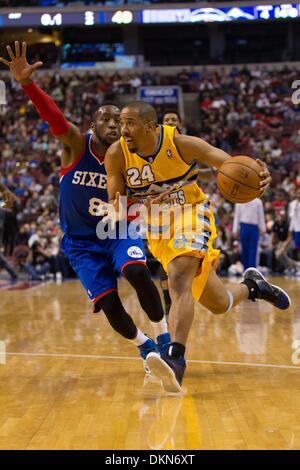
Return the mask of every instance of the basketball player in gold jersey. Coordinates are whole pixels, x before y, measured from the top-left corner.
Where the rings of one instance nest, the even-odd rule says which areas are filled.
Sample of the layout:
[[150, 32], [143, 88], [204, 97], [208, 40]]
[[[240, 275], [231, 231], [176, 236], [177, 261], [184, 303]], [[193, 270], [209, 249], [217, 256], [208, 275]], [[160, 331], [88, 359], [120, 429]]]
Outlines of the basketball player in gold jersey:
[[[183, 132], [183, 125], [181, 117], [178, 111], [174, 110], [166, 110], [163, 116], [162, 121], [163, 125], [167, 125], [176, 128], [179, 134]], [[171, 299], [169, 294], [167, 277], [166, 273], [162, 267], [160, 267], [160, 284], [163, 294], [165, 305], [165, 314], [168, 320], [168, 318], [171, 305]], [[198, 176], [197, 180], [199, 185], [201, 186], [201, 182], [206, 182], [211, 181], [212, 177], [212, 170], [208, 168], [199, 168], [198, 172]]]
[[[151, 252], [162, 264], [168, 275], [170, 292], [172, 303], [170, 313], [173, 326], [173, 341], [160, 353], [150, 353], [147, 357], [147, 364], [153, 373], [160, 377], [165, 390], [172, 392], [180, 392], [185, 366], [185, 347], [194, 316], [194, 300], [198, 301], [215, 315], [227, 312], [243, 300], [248, 298], [252, 300], [263, 299], [284, 310], [290, 306], [289, 296], [281, 289], [268, 283], [257, 269], [249, 268], [244, 274], [244, 281], [240, 284], [230, 283], [224, 284], [215, 273], [219, 251], [213, 248], [213, 242], [216, 237], [215, 225], [210, 203], [196, 182], [198, 173], [198, 165], [204, 164], [218, 168], [231, 156], [199, 138], [175, 133], [175, 127], [158, 125], [155, 109], [147, 103], [137, 101], [126, 106], [121, 112], [121, 138], [107, 150], [105, 164], [108, 176], [108, 189], [109, 199], [115, 208], [118, 220], [123, 217], [119, 202], [121, 195], [129, 194], [135, 198], [148, 193], [152, 195], [147, 198], [146, 205], [151, 208], [153, 204], [163, 204], [164, 192], [158, 196], [153, 196], [153, 188], [168, 189], [167, 202], [173, 201], [188, 208], [194, 223], [184, 227], [184, 233], [176, 232], [179, 224], [175, 216], [171, 223], [170, 237], [166, 239], [163, 232], [166, 228], [158, 224], [159, 239], [152, 230], [152, 218], [147, 236]], [[261, 175], [261, 191], [265, 191], [271, 180], [270, 174], [264, 163], [260, 162], [262, 168]], [[202, 223], [201, 233], [194, 229], [198, 217]]]

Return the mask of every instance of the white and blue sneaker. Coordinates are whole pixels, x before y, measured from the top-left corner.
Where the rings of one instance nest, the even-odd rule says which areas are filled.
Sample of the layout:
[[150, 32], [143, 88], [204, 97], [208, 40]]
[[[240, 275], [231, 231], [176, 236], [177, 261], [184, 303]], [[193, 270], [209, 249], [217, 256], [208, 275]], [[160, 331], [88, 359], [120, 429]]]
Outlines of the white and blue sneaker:
[[157, 352], [158, 350], [156, 343], [150, 338], [146, 341], [146, 342], [139, 346], [138, 347], [140, 354], [144, 362], [144, 369], [146, 374], [151, 374], [151, 372], [149, 368], [146, 364], [146, 359], [148, 354], [152, 352]]

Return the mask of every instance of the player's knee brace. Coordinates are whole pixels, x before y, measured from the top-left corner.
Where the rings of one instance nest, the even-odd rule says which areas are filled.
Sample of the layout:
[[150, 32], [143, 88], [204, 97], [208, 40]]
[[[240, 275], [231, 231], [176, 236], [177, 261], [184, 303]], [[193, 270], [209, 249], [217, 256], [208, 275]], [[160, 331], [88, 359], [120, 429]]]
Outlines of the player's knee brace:
[[127, 313], [124, 308], [118, 295], [117, 292], [111, 292], [97, 301], [96, 306], [96, 311], [104, 310], [103, 311], [113, 329], [121, 335], [127, 339], [134, 339], [137, 333], [137, 329], [131, 317]]

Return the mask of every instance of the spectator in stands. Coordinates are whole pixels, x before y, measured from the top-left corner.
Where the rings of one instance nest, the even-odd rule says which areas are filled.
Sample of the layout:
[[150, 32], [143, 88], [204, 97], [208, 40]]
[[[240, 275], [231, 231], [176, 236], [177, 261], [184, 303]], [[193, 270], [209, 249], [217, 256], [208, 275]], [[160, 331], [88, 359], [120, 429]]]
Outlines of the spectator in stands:
[[288, 239], [286, 243], [290, 242], [291, 239], [293, 239], [297, 257], [297, 260], [300, 260], [300, 204], [300, 188], [298, 188], [296, 192], [296, 198], [290, 203], [289, 210], [290, 222], [289, 231], [289, 235]]
[[262, 200], [257, 198], [252, 201], [244, 204], [236, 204], [235, 207], [233, 227], [233, 233], [236, 238], [240, 237], [241, 245], [241, 256], [243, 265], [245, 270], [248, 268], [257, 266], [257, 261], [259, 237], [260, 235], [264, 236], [266, 231], [264, 212]]
[[[275, 257], [287, 274], [292, 273], [296, 274], [300, 267], [300, 263], [292, 259], [288, 255], [288, 251], [292, 241], [292, 237], [289, 234], [289, 223], [286, 211], [282, 209], [276, 212], [275, 218], [275, 222], [272, 228], [271, 235], [271, 242], [274, 248]], [[277, 271], [278, 269], [278, 262], [277, 264]]]
[[8, 273], [10, 275], [11, 279], [12, 282], [16, 282], [18, 280], [18, 276], [14, 269], [13, 268], [7, 261], [1, 253], [0, 251], [0, 270], [3, 269], [5, 269]]

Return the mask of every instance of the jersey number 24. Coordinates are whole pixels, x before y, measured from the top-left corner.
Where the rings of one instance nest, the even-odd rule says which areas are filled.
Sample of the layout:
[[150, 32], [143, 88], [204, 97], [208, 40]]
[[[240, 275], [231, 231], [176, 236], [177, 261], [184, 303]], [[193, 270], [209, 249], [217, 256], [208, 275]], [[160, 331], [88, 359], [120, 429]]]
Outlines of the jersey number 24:
[[155, 181], [155, 178], [150, 165], [148, 164], [143, 166], [141, 173], [138, 168], [131, 168], [127, 170], [127, 174], [129, 179], [129, 184], [132, 186], [141, 186], [145, 181], [150, 183]]

